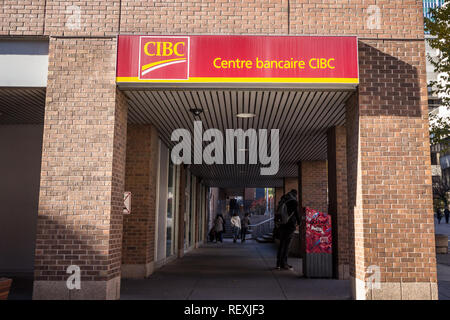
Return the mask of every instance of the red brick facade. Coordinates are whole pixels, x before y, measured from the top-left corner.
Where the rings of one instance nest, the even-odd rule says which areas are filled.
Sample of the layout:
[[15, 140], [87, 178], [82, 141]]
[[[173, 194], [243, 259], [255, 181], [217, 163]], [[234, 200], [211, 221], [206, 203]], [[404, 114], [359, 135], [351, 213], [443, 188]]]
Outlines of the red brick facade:
[[153, 271], [153, 267], [155, 246], [155, 228], [157, 192], [156, 193], [157, 180], [158, 158], [158, 133], [155, 127], [148, 125], [129, 125], [127, 133], [127, 146], [125, 190], [132, 192], [132, 214], [124, 216], [123, 227], [123, 238], [122, 277], [141, 278], [146, 277]]
[[302, 177], [301, 189], [302, 201], [302, 206], [313, 208], [320, 211], [328, 212], [328, 200], [327, 187], [328, 183], [327, 168], [327, 161], [301, 161]]
[[333, 127], [327, 131], [328, 161], [328, 181], [329, 199], [327, 212], [332, 215], [333, 244], [334, 250], [333, 261], [334, 268], [333, 272], [334, 276], [340, 279], [348, 279], [349, 275], [349, 241], [348, 237], [349, 231], [348, 203], [347, 168], [346, 127]]
[[284, 194], [287, 193], [292, 190], [297, 190], [298, 193], [299, 191], [298, 178], [290, 177], [288, 177], [284, 179]]
[[[340, 3], [315, 0], [217, 1], [130, 1], [4, 1], [0, 9], [0, 36], [50, 36], [49, 65], [45, 117], [35, 271], [35, 298], [117, 298], [120, 276], [122, 233], [122, 203], [124, 187], [126, 132], [126, 99], [115, 87], [116, 34], [200, 34], [359, 35], [360, 86], [358, 91], [346, 104], [349, 263], [355, 297], [368, 299], [395, 298], [401, 299], [437, 297], [428, 128], [422, 1], [414, 0], [351, 0]], [[302, 162], [302, 204], [327, 211], [327, 171], [325, 161]], [[65, 286], [66, 268], [72, 264], [80, 265], [83, 280], [92, 285], [89, 292], [69, 293]], [[376, 266], [380, 269], [382, 290], [370, 290], [365, 283], [370, 276], [369, 266]], [[180, 182], [179, 217], [184, 215], [184, 182]], [[126, 217], [124, 244], [131, 249], [129, 225]], [[130, 250], [124, 249], [124, 261], [135, 261]], [[179, 242], [184, 232], [183, 219], [179, 219]], [[144, 259], [146, 263], [152, 259], [150, 252]], [[342, 211], [346, 204], [337, 202]], [[180, 181], [185, 181], [182, 169]]]

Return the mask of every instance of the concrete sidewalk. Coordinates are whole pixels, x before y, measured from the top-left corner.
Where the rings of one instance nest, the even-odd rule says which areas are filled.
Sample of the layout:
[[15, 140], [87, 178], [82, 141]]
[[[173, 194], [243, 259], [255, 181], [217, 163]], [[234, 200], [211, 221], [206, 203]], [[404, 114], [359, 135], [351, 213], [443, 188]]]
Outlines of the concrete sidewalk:
[[[298, 272], [274, 270], [276, 253], [276, 248], [274, 244], [259, 244], [250, 240], [246, 244], [227, 242], [220, 244], [208, 244], [189, 253], [184, 257], [166, 265], [157, 271], [147, 279], [139, 280], [122, 280], [121, 289], [121, 299], [165, 299], [190, 300], [200, 299], [231, 300], [254, 299], [261, 300], [274, 299], [279, 300], [294, 299], [350, 299], [350, 285], [349, 281], [325, 279], [305, 279], [299, 277]], [[292, 265], [299, 266], [300, 260], [295, 258], [288, 261]]]

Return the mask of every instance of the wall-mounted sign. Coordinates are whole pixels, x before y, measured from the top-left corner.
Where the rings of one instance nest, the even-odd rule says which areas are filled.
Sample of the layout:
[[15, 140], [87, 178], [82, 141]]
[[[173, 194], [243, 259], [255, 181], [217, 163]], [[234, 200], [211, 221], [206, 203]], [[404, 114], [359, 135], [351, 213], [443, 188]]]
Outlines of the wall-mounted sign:
[[353, 36], [334, 37], [330, 36], [205, 36], [147, 36], [121, 35], [118, 39], [117, 83], [264, 83], [349, 84], [358, 85], [358, 57], [357, 38]]
[[131, 192], [127, 191], [125, 192], [124, 193], [124, 201], [123, 214], [130, 214], [131, 212]]

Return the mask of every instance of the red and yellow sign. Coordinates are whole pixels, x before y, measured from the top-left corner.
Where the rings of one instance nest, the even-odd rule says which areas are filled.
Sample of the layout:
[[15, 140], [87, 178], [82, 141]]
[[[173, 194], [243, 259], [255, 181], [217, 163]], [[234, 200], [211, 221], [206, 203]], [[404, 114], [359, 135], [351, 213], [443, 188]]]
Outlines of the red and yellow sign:
[[357, 38], [350, 36], [341, 37], [321, 36], [131, 36], [119, 36], [118, 45], [117, 83], [143, 82], [156, 83], [313, 83], [336, 84], [358, 84], [358, 60]]

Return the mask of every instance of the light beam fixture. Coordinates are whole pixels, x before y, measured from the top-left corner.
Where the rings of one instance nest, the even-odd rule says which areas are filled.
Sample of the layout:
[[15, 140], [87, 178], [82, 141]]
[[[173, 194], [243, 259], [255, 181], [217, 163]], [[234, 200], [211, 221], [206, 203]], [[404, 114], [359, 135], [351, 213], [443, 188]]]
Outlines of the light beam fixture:
[[256, 116], [256, 114], [252, 113], [240, 113], [236, 114], [236, 117], [241, 118], [252, 118]]

